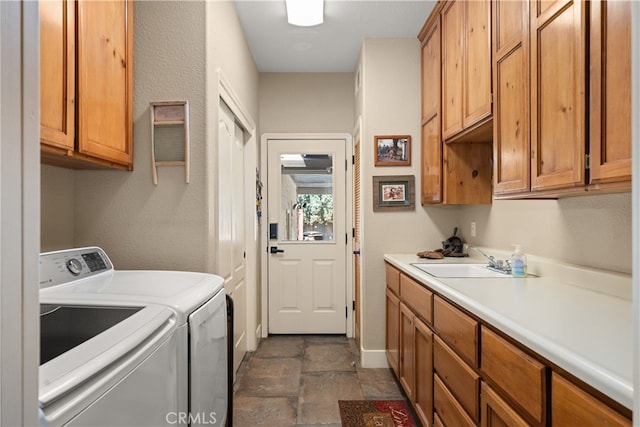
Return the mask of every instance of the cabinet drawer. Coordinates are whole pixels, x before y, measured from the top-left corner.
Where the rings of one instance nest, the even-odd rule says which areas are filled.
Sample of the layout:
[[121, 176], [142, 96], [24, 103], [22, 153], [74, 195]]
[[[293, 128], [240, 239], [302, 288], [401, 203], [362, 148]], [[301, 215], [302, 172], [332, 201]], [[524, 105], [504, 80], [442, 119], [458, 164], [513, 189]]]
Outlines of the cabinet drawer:
[[481, 349], [481, 370], [535, 420], [540, 424], [544, 424], [545, 393], [545, 366], [535, 360], [519, 349], [483, 326], [481, 333], [482, 344]]
[[482, 410], [482, 427], [498, 426], [521, 427], [529, 427], [529, 424], [523, 419], [503, 400], [484, 382], [482, 382], [481, 402]]
[[474, 368], [478, 368], [478, 344], [479, 324], [473, 319], [442, 299], [436, 296], [434, 299], [434, 327], [442, 338], [469, 364]]
[[400, 274], [400, 298], [404, 303], [412, 308], [416, 315], [424, 320], [429, 324], [433, 324], [433, 311], [432, 307], [433, 301], [433, 293], [417, 282], [404, 274]]
[[389, 288], [399, 297], [400, 279], [400, 271], [388, 263], [385, 263], [386, 273], [386, 283]]
[[434, 427], [445, 427], [444, 425], [437, 414], [435, 412], [434, 414], [434, 424], [433, 422]]
[[470, 416], [476, 423], [480, 421], [479, 392], [480, 390], [480, 376], [475, 372], [440, 339], [436, 336], [434, 339], [434, 368], [440, 378]]
[[444, 384], [436, 373], [434, 376], [434, 402], [435, 412], [445, 426], [450, 427], [471, 427], [476, 425], [474, 423]]
[[551, 381], [552, 393], [552, 398], [551, 411], [552, 425], [572, 425], [581, 426], [588, 425], [609, 426], [613, 427], [620, 426], [631, 426], [631, 421], [609, 407], [586, 392], [553, 372]]

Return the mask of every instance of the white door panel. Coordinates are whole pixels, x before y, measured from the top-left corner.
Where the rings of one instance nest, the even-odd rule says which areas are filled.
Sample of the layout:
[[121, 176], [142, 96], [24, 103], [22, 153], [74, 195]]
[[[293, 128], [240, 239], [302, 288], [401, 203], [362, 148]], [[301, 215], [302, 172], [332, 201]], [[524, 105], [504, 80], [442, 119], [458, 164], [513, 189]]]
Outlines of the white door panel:
[[245, 217], [244, 205], [245, 201], [244, 168], [244, 131], [235, 121], [235, 117], [226, 104], [221, 102], [220, 109], [220, 118], [218, 132], [218, 166], [219, 170], [218, 189], [218, 213], [219, 217], [218, 242], [218, 274], [225, 279], [225, 290], [234, 300], [234, 336], [227, 339], [233, 339], [234, 351], [233, 368], [235, 372], [238, 368], [247, 349], [246, 318], [247, 313], [246, 292], [245, 229], [244, 221]]
[[345, 150], [346, 140], [268, 140], [268, 220], [270, 229], [272, 224], [277, 224], [277, 236], [269, 239], [269, 247], [278, 251], [269, 255], [268, 269], [269, 333], [346, 333], [346, 279]]

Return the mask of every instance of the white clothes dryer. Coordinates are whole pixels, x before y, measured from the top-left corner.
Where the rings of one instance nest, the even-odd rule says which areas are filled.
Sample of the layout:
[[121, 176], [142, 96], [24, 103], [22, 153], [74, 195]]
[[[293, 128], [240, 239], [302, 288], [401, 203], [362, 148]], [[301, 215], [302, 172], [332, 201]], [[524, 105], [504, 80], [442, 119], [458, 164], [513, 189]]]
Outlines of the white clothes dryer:
[[[227, 355], [227, 326], [226, 305], [223, 279], [216, 275], [192, 272], [137, 270], [116, 270], [105, 252], [97, 246], [44, 253], [40, 255], [40, 294], [41, 304], [56, 305], [72, 305], [92, 304], [117, 306], [126, 305], [144, 307], [164, 307], [170, 310], [174, 318], [175, 328], [177, 379], [176, 383], [177, 407], [163, 415], [166, 425], [224, 426], [226, 421], [228, 396], [227, 377], [228, 366]], [[107, 415], [104, 419], [104, 425], [112, 425]], [[167, 394], [174, 385], [169, 381], [167, 385]], [[47, 416], [47, 404], [42, 408]], [[121, 410], [137, 410], [133, 407]]]

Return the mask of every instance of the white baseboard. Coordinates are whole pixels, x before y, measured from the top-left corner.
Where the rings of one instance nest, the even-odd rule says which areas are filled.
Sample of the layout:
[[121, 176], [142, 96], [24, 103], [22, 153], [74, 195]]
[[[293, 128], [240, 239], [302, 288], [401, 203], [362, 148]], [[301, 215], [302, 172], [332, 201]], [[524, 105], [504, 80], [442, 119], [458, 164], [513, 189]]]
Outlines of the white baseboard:
[[360, 361], [363, 368], [388, 368], [390, 367], [388, 363], [385, 350], [366, 350], [360, 347]]

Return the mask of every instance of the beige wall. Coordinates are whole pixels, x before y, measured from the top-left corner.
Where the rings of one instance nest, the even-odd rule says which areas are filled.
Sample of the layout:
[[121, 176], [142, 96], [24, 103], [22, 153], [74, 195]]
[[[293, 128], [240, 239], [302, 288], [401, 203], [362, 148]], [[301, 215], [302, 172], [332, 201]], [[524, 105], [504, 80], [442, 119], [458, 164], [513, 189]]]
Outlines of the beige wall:
[[260, 73], [260, 133], [351, 133], [353, 129], [354, 117], [354, 90], [352, 73]]
[[[524, 252], [565, 262], [585, 266], [630, 273], [632, 265], [631, 244], [632, 237], [631, 228], [632, 214], [630, 193], [576, 197], [556, 200], [514, 200], [494, 201], [492, 206], [464, 207], [459, 223], [463, 237], [471, 244], [505, 250], [511, 250], [514, 243], [522, 244]], [[477, 221], [477, 234], [475, 238], [470, 236], [470, 221]]]
[[43, 252], [70, 248], [74, 247], [74, 171], [72, 170], [45, 165], [41, 165], [41, 184], [40, 188], [41, 206], [41, 216], [40, 251]]
[[[440, 248], [442, 240], [450, 235], [459, 215], [459, 207], [445, 207], [438, 209], [421, 207], [419, 199], [420, 189], [420, 57], [420, 47], [417, 39], [368, 39], [364, 42], [360, 61], [362, 84], [361, 93], [357, 97], [359, 104], [355, 109], [362, 112], [361, 146], [362, 174], [362, 296], [363, 318], [362, 345], [365, 350], [384, 350], [385, 340], [385, 278], [383, 257], [384, 253], [414, 253], [422, 250]], [[379, 175], [414, 175], [416, 183], [416, 207], [414, 211], [390, 213], [372, 211], [373, 193], [372, 177]], [[411, 135], [412, 140], [411, 167], [374, 167], [374, 135]]]

